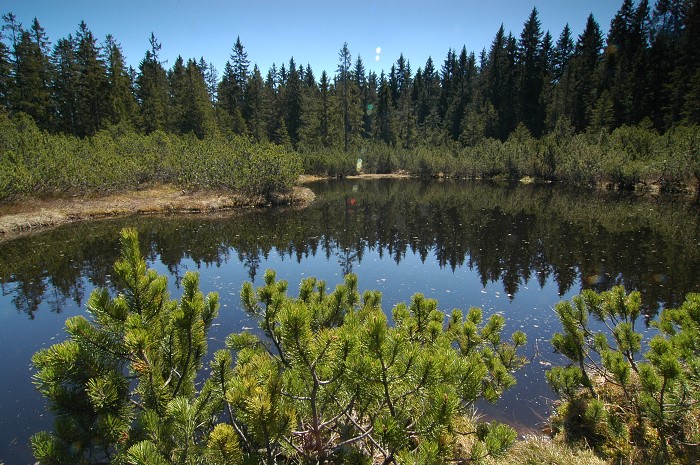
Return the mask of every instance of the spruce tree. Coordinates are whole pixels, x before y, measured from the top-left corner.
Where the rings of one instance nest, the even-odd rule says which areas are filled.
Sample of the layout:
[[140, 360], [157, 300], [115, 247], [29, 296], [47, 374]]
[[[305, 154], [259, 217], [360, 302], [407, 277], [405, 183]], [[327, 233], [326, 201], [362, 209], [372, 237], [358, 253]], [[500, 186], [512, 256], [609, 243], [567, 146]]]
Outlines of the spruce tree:
[[334, 116], [334, 109], [337, 105], [334, 102], [334, 97], [328, 75], [324, 69], [321, 75], [319, 86], [320, 96], [319, 134], [320, 140], [323, 147], [330, 147], [334, 145], [336, 140], [340, 140], [340, 134], [342, 134], [342, 124], [336, 124]]
[[189, 108], [188, 107], [188, 84], [184, 59], [178, 55], [171, 69], [167, 71], [168, 87], [168, 110], [167, 114], [168, 120], [168, 131], [179, 134], [183, 134], [188, 132], [188, 125], [187, 121]]
[[52, 56], [52, 60], [54, 71], [54, 78], [52, 84], [52, 99], [54, 107], [56, 129], [67, 134], [75, 134], [78, 119], [77, 112], [77, 65], [75, 57], [75, 47], [73, 38], [70, 34], [67, 38], [58, 40], [54, 48]]
[[303, 75], [301, 123], [299, 133], [299, 146], [302, 150], [312, 148], [317, 148], [321, 147], [319, 131], [320, 125], [320, 93], [318, 84], [315, 81], [315, 77], [309, 64], [308, 63]]
[[554, 77], [554, 46], [552, 43], [552, 35], [547, 31], [542, 39], [542, 45], [540, 53], [542, 64], [542, 91], [540, 94], [540, 101], [538, 109], [540, 113], [538, 119], [542, 122], [544, 130], [547, 131], [555, 126], [552, 123], [548, 124], [547, 117], [548, 112], [551, 107], [554, 100], [554, 89], [557, 83]]
[[243, 110], [243, 114], [250, 135], [255, 141], [262, 142], [268, 140], [267, 131], [268, 120], [271, 112], [271, 104], [265, 83], [256, 64], [247, 83], [244, 99], [245, 104]]
[[12, 64], [10, 52], [10, 48], [5, 44], [2, 30], [0, 28], [0, 106], [7, 112], [10, 108], [10, 95], [12, 83]]
[[343, 125], [343, 141], [344, 151], [348, 152], [349, 141], [351, 128], [350, 127], [350, 70], [352, 58], [346, 41], [339, 53], [339, 62], [336, 81], [336, 88], [340, 93], [342, 105]]
[[441, 90], [439, 104], [438, 108], [440, 120], [444, 120], [449, 106], [452, 93], [452, 86], [456, 64], [456, 57], [455, 52], [451, 49], [449, 49], [440, 71], [440, 88]]
[[289, 64], [289, 72], [286, 83], [284, 87], [284, 96], [282, 101], [285, 123], [292, 146], [296, 147], [299, 141], [299, 134], [302, 123], [303, 115], [303, 95], [302, 84], [300, 73], [293, 58], [291, 58]]
[[413, 86], [413, 80], [411, 76], [411, 69], [410, 62], [404, 58], [401, 53], [396, 65], [397, 91], [397, 98], [395, 102], [395, 114], [397, 119], [398, 137], [404, 150], [414, 148], [417, 134], [412, 92]]
[[700, 86], [700, 36], [700, 0], [692, 0], [688, 4], [684, 20], [684, 26], [679, 45], [679, 66], [675, 72], [673, 81], [675, 105], [679, 112], [679, 117], [691, 124], [700, 124], [700, 90], [698, 90]]
[[557, 83], [561, 81], [561, 79], [569, 65], [569, 62], [574, 52], [574, 45], [569, 25], [567, 23], [561, 33], [552, 52], [553, 75], [554, 79]]
[[77, 73], [76, 80], [76, 105], [77, 111], [76, 134], [80, 136], [92, 135], [102, 128], [108, 113], [106, 96], [108, 87], [107, 82], [107, 72], [96, 40], [83, 20], [76, 33], [75, 46], [76, 46], [75, 55]]
[[451, 92], [449, 98], [449, 102], [445, 116], [445, 125], [448, 133], [453, 140], [457, 140], [461, 133], [461, 125], [464, 114], [473, 97], [473, 89], [476, 72], [475, 56], [467, 54], [466, 47], [463, 47], [458, 58], [453, 64], [453, 72], [451, 84]]
[[126, 123], [130, 125], [134, 125], [137, 113], [137, 107], [133, 91], [133, 83], [125, 66], [125, 61], [120, 44], [116, 41], [112, 35], [107, 35], [103, 49], [103, 59], [105, 63], [107, 74], [106, 91], [107, 121], [112, 124], [117, 124]]
[[159, 59], [159, 53], [162, 46], [152, 32], [149, 42], [151, 49], [147, 50], [144, 59], [140, 62], [138, 75], [136, 79], [136, 92], [137, 100], [140, 106], [141, 120], [141, 128], [147, 133], [165, 129], [167, 124], [166, 117], [168, 102], [167, 75]]
[[217, 87], [218, 89], [219, 76], [218, 71], [212, 62], [204, 63], [203, 67], [200, 62], [200, 68], [204, 70], [204, 77], [206, 85], [210, 100], [212, 106], [216, 106], [218, 98]]
[[684, 25], [682, 20], [685, 16], [685, 0], [663, 0], [657, 2], [652, 15], [653, 31], [654, 31], [649, 52], [649, 109], [650, 117], [658, 129], [668, 129], [679, 113], [673, 101], [673, 89], [674, 73], [679, 67], [679, 44]]
[[374, 132], [377, 139], [391, 146], [395, 146], [397, 142], [397, 133], [390, 85], [383, 71], [380, 76], [377, 103], [377, 114], [375, 120], [375, 127]]
[[243, 119], [244, 97], [243, 91], [236, 80], [234, 68], [228, 60], [225, 65], [221, 81], [218, 83], [217, 92], [217, 109], [224, 114], [223, 127], [230, 129], [236, 134], [245, 134], [247, 129]]
[[200, 139], [213, 134], [216, 126], [213, 109], [205, 80], [204, 70], [192, 59], [188, 59], [186, 66], [182, 57], [178, 57], [172, 69], [169, 73], [170, 98], [169, 111], [172, 130], [182, 134], [192, 133]]
[[601, 56], [602, 38], [599, 26], [592, 15], [589, 15], [584, 30], [578, 39], [575, 50], [575, 54], [572, 59], [568, 70], [571, 74], [571, 84], [569, 96], [571, 103], [567, 116], [577, 131], [584, 131], [590, 122], [592, 109], [597, 99], [597, 71]]
[[236, 43], [234, 45], [230, 58], [232, 65], [234, 79], [241, 90], [241, 94], [237, 96], [238, 100], [237, 103], [240, 108], [243, 104], [243, 97], [248, 80], [249, 74], [249, 62], [247, 54], [241, 42], [240, 37], [237, 37]]
[[[12, 22], [5, 24], [16, 42], [12, 52], [14, 64], [14, 83], [11, 88], [10, 97], [12, 109], [16, 112], [23, 112], [31, 116], [42, 129], [50, 129], [51, 117], [51, 94], [50, 90], [51, 74], [48, 52], [48, 42], [45, 32], [36, 19], [33, 20], [31, 31], [22, 30], [22, 26]], [[12, 16], [5, 21], [14, 21]]]
[[542, 34], [537, 9], [533, 8], [520, 36], [518, 43], [518, 111], [519, 115], [518, 120], [523, 123], [535, 137], [540, 137], [544, 128], [544, 119], [543, 110], [541, 106], [545, 63], [542, 45]]

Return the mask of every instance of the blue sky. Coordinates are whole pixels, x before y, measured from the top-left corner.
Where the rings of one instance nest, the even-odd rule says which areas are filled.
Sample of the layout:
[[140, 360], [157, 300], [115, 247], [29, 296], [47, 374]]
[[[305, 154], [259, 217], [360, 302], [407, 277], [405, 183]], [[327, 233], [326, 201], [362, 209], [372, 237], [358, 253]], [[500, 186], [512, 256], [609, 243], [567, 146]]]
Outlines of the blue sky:
[[378, 72], [389, 69], [402, 52], [410, 62], [414, 73], [431, 56], [439, 69], [449, 48], [460, 50], [463, 45], [476, 53], [489, 46], [501, 23], [517, 37], [533, 7], [537, 7], [543, 30], [549, 30], [556, 41], [565, 24], [569, 23], [575, 38], [582, 30], [589, 13], [593, 13], [605, 34], [623, 0], [502, 0], [498, 1], [450, 0], [397, 1], [363, 0], [336, 2], [312, 0], [249, 0], [245, 1], [201, 0], [196, 2], [180, 0], [12, 0], [2, 4], [2, 14], [11, 10], [27, 28], [35, 16], [46, 30], [52, 43], [76, 30], [83, 19], [101, 43], [109, 32], [121, 43], [128, 64], [136, 68], [149, 46], [148, 40], [152, 31], [162, 44], [161, 59], [169, 61], [166, 67], [170, 67], [178, 55], [197, 58], [203, 57], [221, 72], [238, 35], [252, 64], [257, 63], [264, 75], [272, 64], [288, 63], [292, 55], [297, 64], [310, 64], [317, 78], [324, 69], [332, 75], [337, 67], [339, 49], [347, 41], [354, 61], [359, 53], [368, 69]]

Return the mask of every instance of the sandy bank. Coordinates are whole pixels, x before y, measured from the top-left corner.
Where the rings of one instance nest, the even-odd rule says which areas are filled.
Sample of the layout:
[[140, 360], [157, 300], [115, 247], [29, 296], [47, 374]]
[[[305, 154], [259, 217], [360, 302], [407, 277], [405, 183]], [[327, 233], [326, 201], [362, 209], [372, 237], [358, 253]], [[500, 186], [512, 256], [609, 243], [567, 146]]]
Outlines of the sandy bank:
[[243, 208], [252, 208], [273, 205], [289, 205], [304, 206], [310, 203], [315, 196], [311, 190], [305, 187], [295, 187], [288, 193], [272, 195], [271, 199], [266, 199], [262, 196], [254, 197], [220, 191], [202, 191], [186, 192], [174, 186], [164, 185], [140, 190], [102, 196], [88, 196], [46, 199], [31, 199], [0, 206], [0, 240], [6, 240], [25, 233], [76, 221], [136, 214], [150, 214], [184, 212], [211, 212]]

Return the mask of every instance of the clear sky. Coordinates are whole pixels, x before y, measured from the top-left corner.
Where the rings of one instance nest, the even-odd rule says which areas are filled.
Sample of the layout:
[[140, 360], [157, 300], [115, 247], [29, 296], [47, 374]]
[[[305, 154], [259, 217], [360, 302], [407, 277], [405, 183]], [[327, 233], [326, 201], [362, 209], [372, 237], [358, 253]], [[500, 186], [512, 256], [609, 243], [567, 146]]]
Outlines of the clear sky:
[[347, 42], [354, 62], [359, 53], [368, 69], [387, 72], [402, 52], [410, 62], [414, 73], [431, 56], [439, 69], [449, 49], [461, 50], [462, 46], [478, 54], [482, 48], [488, 49], [500, 25], [518, 37], [533, 7], [537, 7], [543, 31], [549, 30], [555, 41], [568, 22], [575, 38], [581, 33], [589, 13], [593, 13], [605, 35], [612, 18], [623, 0], [421, 0], [360, 0], [341, 2], [313, 0], [187, 0], [11, 0], [1, 3], [2, 13], [13, 12], [27, 28], [36, 16], [52, 43], [76, 31], [82, 19], [101, 43], [109, 32], [121, 43], [128, 64], [136, 68], [149, 47], [148, 40], [152, 31], [162, 44], [161, 59], [168, 61], [166, 68], [171, 66], [178, 54], [186, 59], [203, 57], [221, 72], [238, 35], [241, 39], [252, 65], [257, 63], [264, 76], [272, 64], [288, 63], [292, 55], [297, 64], [310, 64], [317, 78], [324, 69], [332, 76], [337, 68], [339, 49]]

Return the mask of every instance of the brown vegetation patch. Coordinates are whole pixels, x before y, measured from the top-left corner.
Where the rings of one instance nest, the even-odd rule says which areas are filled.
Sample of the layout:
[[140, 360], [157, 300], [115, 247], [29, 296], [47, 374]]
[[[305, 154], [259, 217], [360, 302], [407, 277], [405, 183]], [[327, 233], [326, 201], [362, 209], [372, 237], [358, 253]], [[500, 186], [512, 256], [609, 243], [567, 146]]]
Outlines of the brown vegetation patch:
[[31, 199], [0, 206], [0, 240], [8, 239], [27, 232], [77, 221], [134, 214], [150, 214], [184, 212], [189, 213], [211, 212], [242, 208], [250, 208], [274, 205], [287, 205], [306, 206], [316, 197], [310, 189], [296, 186], [286, 193], [274, 193], [268, 198], [261, 196], [252, 196], [222, 191], [186, 191], [171, 185], [160, 185], [141, 190], [119, 193], [103, 196], [86, 196], [66, 198], [40, 199]]

